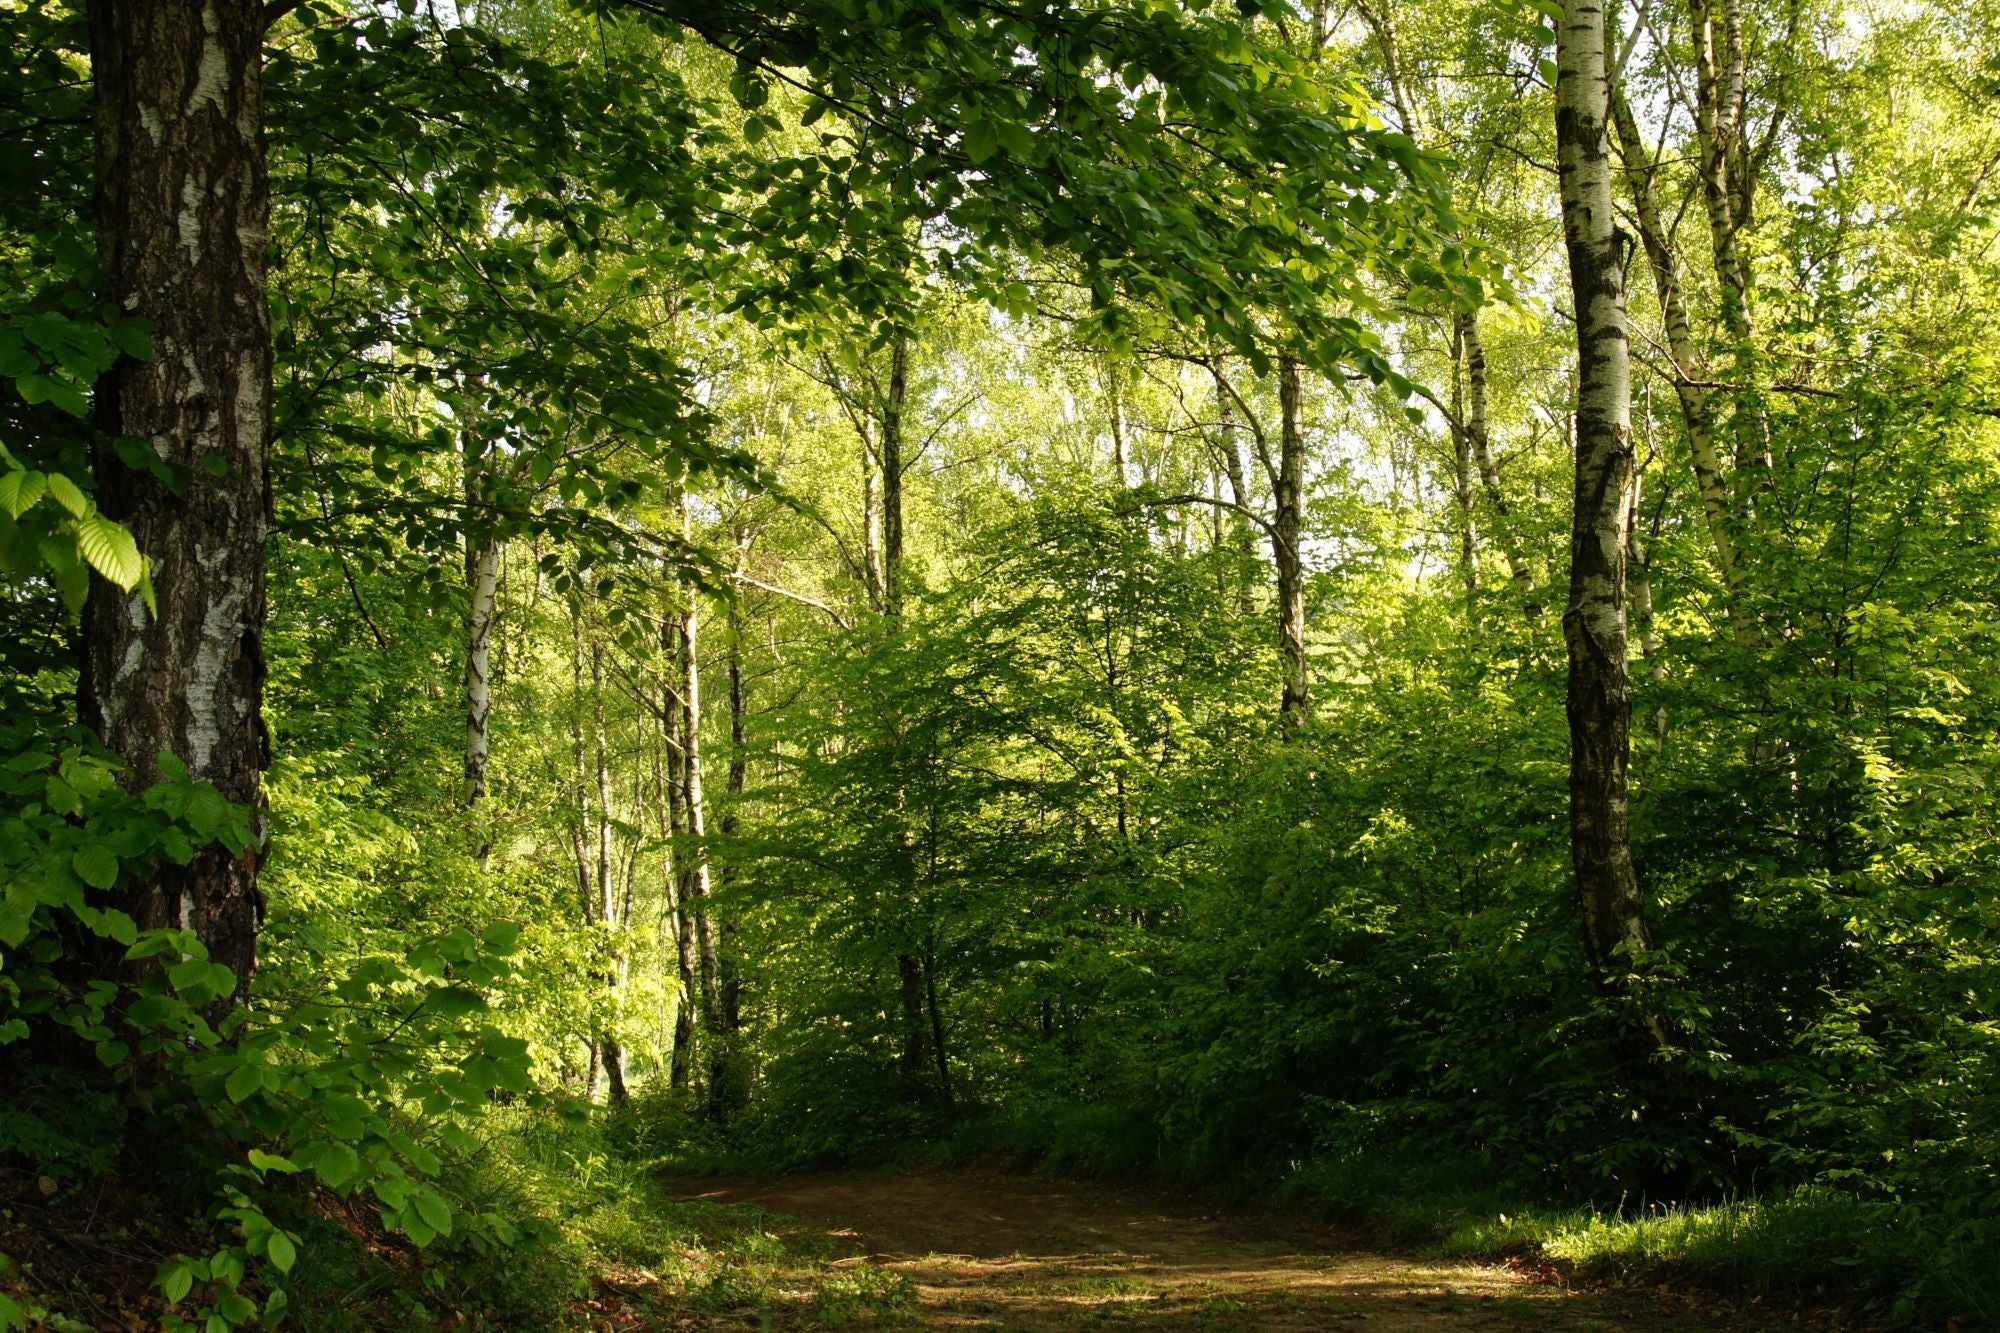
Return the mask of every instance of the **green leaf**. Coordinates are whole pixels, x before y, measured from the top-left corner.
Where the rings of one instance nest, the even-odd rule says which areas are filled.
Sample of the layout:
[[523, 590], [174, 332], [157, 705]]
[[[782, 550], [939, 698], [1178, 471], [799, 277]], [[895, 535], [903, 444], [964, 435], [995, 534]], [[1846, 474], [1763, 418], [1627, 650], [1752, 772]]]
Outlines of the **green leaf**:
[[46, 478], [49, 494], [75, 517], [81, 518], [92, 510], [91, 502], [78, 486], [68, 477], [60, 473], [49, 473]]
[[281, 1273], [289, 1273], [296, 1258], [296, 1246], [288, 1234], [282, 1231], [274, 1231], [269, 1238], [268, 1256]]
[[145, 567], [134, 538], [124, 526], [94, 511], [77, 521], [77, 538], [80, 551], [92, 567], [123, 590], [130, 591], [142, 577]]
[[452, 1228], [452, 1213], [448, 1204], [433, 1190], [421, 1188], [413, 1196], [412, 1205], [423, 1222], [440, 1236], [450, 1236]]
[[482, 942], [488, 951], [495, 954], [504, 955], [514, 952], [517, 947], [523, 928], [517, 923], [509, 921], [496, 921], [487, 926], [481, 935]]
[[225, 1081], [225, 1091], [233, 1103], [240, 1103], [253, 1094], [261, 1090], [264, 1083], [263, 1067], [257, 1064], [245, 1063], [234, 1069]]
[[71, 856], [71, 866], [85, 882], [99, 889], [109, 889], [115, 884], [119, 869], [118, 859], [100, 845], [92, 843], [85, 845]]
[[314, 1172], [322, 1182], [330, 1188], [338, 1188], [354, 1177], [360, 1166], [360, 1160], [354, 1149], [344, 1143], [330, 1142], [321, 1147], [312, 1165]]
[[68, 414], [80, 420], [89, 415], [88, 401], [80, 387], [66, 379], [49, 379], [47, 383], [47, 396], [49, 401]]
[[183, 1260], [173, 1260], [163, 1264], [156, 1282], [170, 1305], [177, 1304], [187, 1296], [193, 1287], [194, 1275], [191, 1266]]
[[17, 518], [37, 504], [47, 489], [47, 478], [38, 471], [12, 471], [0, 477], [0, 507], [13, 517]]

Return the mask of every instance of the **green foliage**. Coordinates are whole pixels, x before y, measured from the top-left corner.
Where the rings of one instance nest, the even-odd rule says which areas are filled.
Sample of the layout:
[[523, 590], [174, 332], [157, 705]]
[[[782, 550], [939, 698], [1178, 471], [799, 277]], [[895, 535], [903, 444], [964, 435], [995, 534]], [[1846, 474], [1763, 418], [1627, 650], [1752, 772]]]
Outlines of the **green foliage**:
[[[268, 33], [274, 351], [265, 810], [238, 809], [169, 754], [147, 790], [78, 723], [75, 617], [96, 575], [151, 604], [147, 554], [97, 507], [95, 478], [135, 468], [194, 498], [151, 441], [103, 438], [93, 397], [152, 352], [150, 327], [100, 296], [84, 7], [34, 0], [0, 8], [0, 713], [0, 1154], [68, 1183], [126, 1172], [184, 1227], [154, 1281], [181, 1328], [419, 1326], [444, 1311], [502, 1326], [565, 1328], [596, 1271], [648, 1272], [657, 1316], [769, 1318], [809, 1254], [770, 1219], [669, 1205], [648, 1171], [933, 1155], [1268, 1184], [1467, 1253], [1526, 1247], [1614, 1276], [1685, 1274], [1779, 1298], [1821, 1283], [1905, 1320], [1983, 1314], [2000, 1218], [2000, 913], [1996, 381], [1991, 13], [1749, 7], [1748, 294], [1730, 296], [1703, 246], [1683, 34], [1633, 41], [1624, 67], [1655, 161], [1698, 365], [1664, 365], [1664, 299], [1632, 260], [1640, 533], [1629, 566], [1652, 606], [1635, 669], [1633, 838], [1657, 949], [1622, 996], [1591, 984], [1570, 883], [1559, 628], [1573, 403], [1548, 180], [1547, 50], [1559, 6], [1432, 1], [1314, 35], [1282, 5], [822, 0], [732, 8], [680, 3], [302, 4]], [[1280, 734], [1273, 564], [1283, 353], [1305, 360], [1300, 509], [1314, 719]], [[267, 906], [253, 979], [212, 962], [195, 920], [137, 919], [144, 894], [205, 854], [254, 859]], [[854, 1265], [797, 1314], [826, 1326], [909, 1315], [906, 1281]], [[1738, 567], [1721, 569], [1683, 390], [1711, 413]], [[1491, 475], [1468, 455], [1472, 359], [1455, 313], [1480, 310]], [[1633, 1004], [1669, 1020], [1677, 1050], [1633, 1050]], [[66, 1317], [4, 1295], [0, 1326]]]

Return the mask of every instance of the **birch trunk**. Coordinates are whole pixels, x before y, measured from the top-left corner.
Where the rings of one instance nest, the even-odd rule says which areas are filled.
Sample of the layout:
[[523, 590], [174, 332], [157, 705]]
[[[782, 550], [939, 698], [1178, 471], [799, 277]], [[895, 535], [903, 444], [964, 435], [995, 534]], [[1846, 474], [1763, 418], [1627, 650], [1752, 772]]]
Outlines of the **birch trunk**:
[[[486, 453], [472, 399], [483, 386], [484, 376], [474, 372], [464, 378], [464, 419], [461, 429], [461, 527], [465, 540], [465, 568], [467, 592], [465, 695], [466, 717], [464, 760], [466, 808], [476, 818], [486, 795], [491, 707], [492, 646], [502, 546], [481, 517], [481, 470]], [[474, 856], [483, 867], [490, 855], [490, 840], [482, 828], [477, 835]]]
[[1737, 215], [1737, 195], [1732, 178], [1732, 162], [1739, 161], [1744, 78], [1740, 9], [1734, 0], [1723, 0], [1724, 13], [1718, 26], [1710, 0], [1689, 0], [1696, 71], [1695, 90], [1698, 168], [1721, 304], [1721, 324], [1731, 338], [1741, 342], [1750, 334], [1749, 271], [1740, 244], [1742, 221]]
[[[1563, 621], [1568, 660], [1567, 710], [1570, 734], [1570, 806], [1573, 860], [1589, 960], [1601, 984], [1616, 990], [1652, 947], [1630, 843], [1628, 789], [1630, 708], [1625, 585], [1635, 471], [1630, 415], [1630, 366], [1624, 290], [1625, 236], [1615, 228], [1608, 144], [1609, 95], [1604, 0], [1568, 0], [1559, 30], [1556, 123], [1563, 221], [1578, 335], [1578, 407], [1575, 419], [1575, 477], [1569, 598]], [[1657, 1039], [1664, 1039], [1658, 1021], [1648, 1021]]]
[[1704, 518], [1719, 575], [1732, 592], [1739, 586], [1738, 556], [1731, 530], [1732, 517], [1729, 490], [1715, 436], [1712, 409], [1707, 392], [1693, 383], [1704, 364], [1694, 339], [1676, 265], [1658, 203], [1657, 173], [1622, 88], [1612, 90], [1611, 111], [1643, 245], [1652, 274], [1672, 368], [1674, 389], [1686, 432]]
[[662, 866], [669, 908], [664, 916], [674, 942], [679, 993], [675, 1008], [669, 1074], [671, 1088], [686, 1089], [691, 1082], [697, 1037], [695, 1015], [699, 983], [693, 926], [685, 893], [687, 853], [684, 841], [686, 830], [685, 747], [680, 689], [681, 678], [678, 625], [670, 621], [662, 625], [662, 647], [672, 683], [663, 690], [661, 724], [664, 765], [664, 808], [661, 819], [669, 850]]
[[596, 1037], [600, 1070], [610, 1099], [619, 1104], [627, 1099], [623, 1048], [613, 1029], [620, 1004], [626, 967], [622, 939], [624, 923], [620, 911], [620, 895], [615, 870], [615, 830], [612, 820], [611, 785], [603, 704], [603, 645], [593, 639], [590, 649], [591, 691], [594, 766], [597, 807], [594, 872], [597, 919], [610, 952], [609, 964], [601, 977], [615, 1021], [606, 1024]]
[[1308, 719], [1311, 710], [1309, 668], [1306, 647], [1305, 583], [1302, 552], [1302, 514], [1304, 457], [1303, 412], [1300, 362], [1287, 356], [1280, 363], [1281, 434], [1274, 500], [1273, 544], [1276, 566], [1279, 642], [1284, 678], [1280, 709], [1280, 724], [1288, 733]]
[[865, 591], [870, 609], [880, 614], [884, 609], [883, 564], [882, 559], [880, 509], [878, 497], [878, 461], [873, 443], [864, 421], [857, 421], [862, 448], [863, 511], [862, 517], [863, 567]]
[[477, 831], [474, 856], [484, 867], [492, 852], [488, 828], [477, 818], [488, 791], [489, 729], [491, 714], [491, 651], [496, 615], [501, 548], [498, 541], [489, 537], [479, 542], [467, 555], [468, 605], [467, 621], [465, 770], [467, 811], [474, 816]]
[[691, 587], [680, 622], [683, 791], [688, 849], [681, 885], [693, 928], [700, 998], [700, 1021], [708, 1068], [708, 1109], [711, 1117], [726, 1116], [734, 1038], [722, 998], [722, 961], [718, 922], [711, 903], [711, 869], [705, 845], [706, 811], [700, 732], [699, 620], [697, 595]]
[[[123, 311], [152, 321], [154, 355], [146, 362], [123, 357], [98, 383], [97, 422], [106, 438], [138, 437], [190, 481], [185, 494], [101, 450], [96, 458], [97, 504], [129, 529], [150, 562], [158, 612], [105, 581], [93, 580], [84, 617], [78, 712], [126, 763], [125, 782], [136, 791], [161, 779], [158, 756], [168, 751], [232, 801], [259, 808], [268, 741], [260, 711], [265, 677], [266, 543], [272, 349], [265, 277], [269, 210], [262, 88], [263, 6], [255, 0], [89, 4], [96, 163], [95, 212], [106, 299]], [[200, 848], [186, 867], [165, 863], [121, 903], [141, 929], [189, 927], [244, 987], [255, 969], [264, 904], [256, 876], [263, 828], [259, 811], [259, 846], [236, 856], [218, 844]], [[209, 459], [225, 466], [219, 477], [200, 465]], [[116, 955], [105, 970], [129, 970]]]
[[[730, 756], [726, 779], [727, 806], [720, 827], [729, 857], [720, 864], [720, 883], [726, 891], [737, 879], [737, 868], [728, 845], [739, 829], [738, 807], [747, 785], [747, 703], [742, 653], [743, 624], [740, 603], [732, 598], [728, 610], [728, 655], [727, 662], [730, 727]], [[734, 923], [724, 919], [719, 932], [719, 998], [723, 1024], [731, 1038], [726, 1080], [711, 1088], [711, 1106], [718, 1121], [726, 1123], [743, 1106], [747, 1093], [735, 1044], [741, 1028], [741, 982], [736, 960]], [[744, 542], [740, 533], [737, 546], [741, 550]]]

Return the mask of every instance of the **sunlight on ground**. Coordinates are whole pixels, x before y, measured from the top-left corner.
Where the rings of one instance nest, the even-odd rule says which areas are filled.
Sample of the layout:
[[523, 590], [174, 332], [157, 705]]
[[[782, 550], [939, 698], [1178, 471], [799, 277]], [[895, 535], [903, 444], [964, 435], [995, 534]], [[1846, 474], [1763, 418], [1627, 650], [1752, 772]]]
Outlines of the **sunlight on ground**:
[[[708, 1182], [687, 1195], [722, 1204], [751, 1205], [791, 1218], [841, 1256], [795, 1285], [801, 1323], [772, 1310], [771, 1327], [903, 1326], [954, 1329], [1306, 1330], [1360, 1323], [1377, 1330], [1631, 1327], [1627, 1313], [1609, 1314], [1602, 1303], [1488, 1264], [1420, 1261], [1353, 1250], [1334, 1233], [1274, 1214], [1208, 1215], [1143, 1192], [1026, 1178], [954, 1174], [796, 1177]], [[890, 1299], [829, 1304], [823, 1288], [828, 1282], [887, 1293]]]

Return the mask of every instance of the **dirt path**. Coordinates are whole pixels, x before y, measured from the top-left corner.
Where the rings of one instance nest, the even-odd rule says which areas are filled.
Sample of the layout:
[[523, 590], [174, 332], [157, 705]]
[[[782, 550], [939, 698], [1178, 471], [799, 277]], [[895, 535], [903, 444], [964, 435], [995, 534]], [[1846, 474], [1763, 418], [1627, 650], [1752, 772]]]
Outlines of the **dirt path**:
[[1694, 1328], [1717, 1326], [1660, 1316], [1525, 1278], [1503, 1267], [1358, 1252], [1331, 1231], [1278, 1216], [1208, 1212], [1159, 1194], [1114, 1186], [957, 1172], [893, 1175], [855, 1174], [684, 1181], [676, 1191], [682, 1199], [751, 1206], [791, 1217], [831, 1240], [840, 1263], [876, 1265], [905, 1275], [917, 1288], [909, 1325], [939, 1329], [1303, 1330], [1354, 1327], [1383, 1333], [1407, 1330]]

